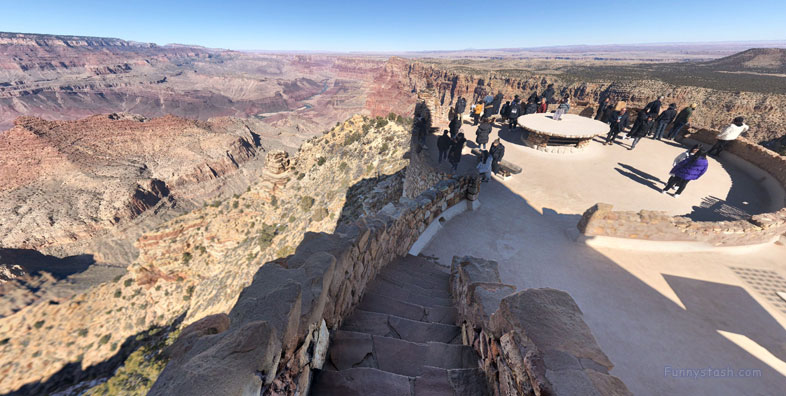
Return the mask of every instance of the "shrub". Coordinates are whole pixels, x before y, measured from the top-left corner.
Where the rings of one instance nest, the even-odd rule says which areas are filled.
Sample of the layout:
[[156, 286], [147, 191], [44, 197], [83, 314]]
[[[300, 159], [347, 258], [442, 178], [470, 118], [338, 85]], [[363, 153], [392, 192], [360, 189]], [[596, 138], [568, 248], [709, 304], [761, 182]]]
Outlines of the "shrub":
[[[362, 137], [362, 135], [358, 133], [351, 133], [345, 138], [343, 146], [349, 146], [356, 142], [360, 141]], [[363, 127], [363, 131], [367, 133], [367, 127], [370, 131], [370, 126], [368, 125], [364, 125]]]
[[379, 129], [384, 127], [388, 124], [388, 120], [380, 117], [378, 117], [376, 124], [376, 128]]
[[302, 196], [299, 205], [301, 209], [305, 212], [309, 211], [313, 205], [315, 201], [313, 197], [307, 196]]
[[348, 168], [348, 164], [345, 162], [341, 162], [339, 166], [339, 168], [343, 173]]
[[305, 177], [305, 173], [300, 173], [299, 175], [298, 173], [297, 180], [301, 180]]
[[239, 203], [236, 199], [235, 201], [233, 201], [232, 207], [233, 209], [237, 209], [239, 207]]
[[221, 201], [220, 200], [216, 200], [211, 203], [208, 205], [215, 208], [220, 206], [221, 205]]
[[390, 147], [388, 143], [386, 142], [384, 142], [380, 149], [379, 153], [381, 154], [385, 154], [389, 151]]
[[86, 337], [88, 334], [88, 329], [84, 328], [77, 330], [77, 335], [80, 337]]
[[278, 201], [275, 195], [271, 199], [271, 205], [275, 208], [279, 207], [278, 206]]
[[122, 295], [122, 293], [120, 289], [119, 289], [115, 291], [114, 296], [116, 298], [120, 298]]
[[326, 217], [327, 217], [329, 213], [327, 209], [327, 208], [322, 207], [318, 209], [317, 209], [312, 216], [312, 220], [317, 222], [321, 221]]
[[296, 217], [294, 216], [290, 216], [288, 220], [290, 224], [291, 223], [292, 223], [296, 221]]
[[98, 346], [106, 344], [111, 338], [111, 334], [106, 334], [100, 338], [98, 342]]
[[278, 249], [276, 253], [277, 257], [286, 257], [294, 253], [294, 248], [288, 245], [285, 245]]
[[321, 166], [326, 162], [326, 158], [324, 157], [318, 157], [317, 161], [317, 165], [320, 166]]
[[37, 329], [41, 328], [45, 322], [44, 320], [40, 320], [40, 321], [35, 322], [33, 327]]
[[274, 238], [279, 232], [275, 226], [266, 224], [262, 224], [261, 229], [259, 233], [257, 238], [257, 242], [261, 250], [265, 250], [271, 245]]
[[124, 282], [124, 287], [128, 287], [129, 286], [133, 283], [133, 279], [126, 279]]
[[395, 114], [396, 113], [390, 112], [387, 117], [388, 120], [391, 121], [395, 121], [397, 119], [397, 115]]
[[186, 290], [186, 294], [183, 296], [183, 300], [185, 301], [189, 301], [191, 298], [193, 294], [195, 287], [194, 285], [189, 285]]
[[192, 254], [189, 252], [184, 252], [182, 256], [182, 261], [184, 264], [188, 264], [191, 260], [192, 258]]

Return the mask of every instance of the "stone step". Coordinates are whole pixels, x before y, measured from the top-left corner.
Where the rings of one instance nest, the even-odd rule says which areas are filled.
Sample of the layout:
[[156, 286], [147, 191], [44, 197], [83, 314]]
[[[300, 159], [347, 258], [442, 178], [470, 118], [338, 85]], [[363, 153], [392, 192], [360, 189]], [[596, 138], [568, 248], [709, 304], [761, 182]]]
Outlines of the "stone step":
[[315, 396], [454, 396], [489, 396], [488, 390], [483, 372], [479, 368], [467, 369], [447, 369], [431, 367], [427, 367], [423, 375], [416, 377], [411, 377], [371, 368], [355, 368], [339, 371], [319, 371], [315, 374], [311, 388], [310, 395]]
[[445, 297], [441, 297], [426, 295], [417, 292], [410, 287], [404, 287], [380, 279], [376, 279], [367, 286], [367, 291], [409, 303], [425, 306], [452, 306], [452, 299]]
[[363, 367], [375, 368], [389, 372], [410, 376], [417, 376], [423, 374], [427, 366], [447, 369], [462, 368], [476, 368], [478, 363], [478, 356], [471, 347], [459, 344], [448, 344], [436, 342], [416, 343], [398, 339], [349, 331], [340, 330], [335, 332], [329, 353], [330, 368], [338, 371], [352, 368]]
[[441, 280], [443, 279], [447, 281], [449, 280], [449, 268], [440, 265], [427, 260], [421, 257], [407, 255], [396, 260], [385, 267], [395, 268], [405, 270], [409, 272], [427, 276]]
[[451, 306], [442, 306], [436, 305], [428, 306], [424, 306], [403, 301], [371, 292], [365, 294], [357, 308], [365, 311], [389, 314], [416, 321], [449, 324], [455, 324], [457, 319], [457, 309]]
[[410, 292], [416, 293], [422, 296], [427, 296], [448, 299], [451, 297], [447, 286], [436, 288], [426, 288], [408, 282], [399, 278], [389, 279], [385, 277], [377, 277], [367, 286], [367, 290], [373, 291], [376, 284], [381, 283], [387, 283], [406, 290]]
[[365, 396], [369, 395], [386, 396], [412, 396], [414, 379], [409, 377], [372, 368], [362, 367], [339, 371], [318, 371], [314, 377], [310, 392], [310, 396]]
[[413, 271], [399, 267], [391, 266], [387, 266], [377, 276], [395, 283], [397, 282], [401, 282], [414, 285], [424, 289], [443, 290], [447, 293], [449, 293], [449, 280], [440, 278], [439, 279], [428, 276], [424, 276], [418, 272]]
[[408, 341], [421, 343], [432, 341], [446, 343], [461, 343], [460, 327], [438, 323], [430, 323], [412, 320], [393, 315], [365, 311], [357, 308], [345, 321], [340, 329], [386, 337], [402, 339]]

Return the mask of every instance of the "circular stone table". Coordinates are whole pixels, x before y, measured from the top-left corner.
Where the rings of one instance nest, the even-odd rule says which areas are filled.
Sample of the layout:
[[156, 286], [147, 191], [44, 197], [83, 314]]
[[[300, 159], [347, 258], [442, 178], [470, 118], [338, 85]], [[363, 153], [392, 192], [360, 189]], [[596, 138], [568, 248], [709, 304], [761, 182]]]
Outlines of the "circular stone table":
[[553, 113], [539, 113], [525, 115], [518, 118], [518, 125], [529, 133], [526, 139], [522, 134], [522, 141], [527, 145], [541, 151], [563, 153], [569, 153], [583, 150], [595, 136], [608, 134], [609, 125], [593, 119], [572, 114], [563, 114], [560, 120], [552, 120]]

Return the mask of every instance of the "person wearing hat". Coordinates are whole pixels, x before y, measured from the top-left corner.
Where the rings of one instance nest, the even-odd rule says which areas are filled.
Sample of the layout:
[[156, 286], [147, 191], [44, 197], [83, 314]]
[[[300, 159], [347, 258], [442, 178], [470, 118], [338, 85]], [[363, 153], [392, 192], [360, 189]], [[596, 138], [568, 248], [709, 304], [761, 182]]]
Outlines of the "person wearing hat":
[[744, 118], [740, 116], [735, 118], [731, 124], [727, 126], [724, 130], [717, 135], [717, 141], [708, 152], [708, 155], [717, 156], [733, 141], [737, 139], [740, 135], [748, 130], [749, 126], [744, 123]]
[[644, 110], [646, 114], [652, 114], [654, 118], [658, 116], [659, 115], [662, 104], [662, 100], [664, 99], [664, 96], [659, 96], [657, 99], [647, 104], [643, 110]]
[[689, 106], [681, 110], [679, 114], [676, 117], [672, 129], [667, 136], [667, 138], [673, 140], [679, 133], [684, 126], [690, 126], [689, 120], [698, 104], [694, 103]]

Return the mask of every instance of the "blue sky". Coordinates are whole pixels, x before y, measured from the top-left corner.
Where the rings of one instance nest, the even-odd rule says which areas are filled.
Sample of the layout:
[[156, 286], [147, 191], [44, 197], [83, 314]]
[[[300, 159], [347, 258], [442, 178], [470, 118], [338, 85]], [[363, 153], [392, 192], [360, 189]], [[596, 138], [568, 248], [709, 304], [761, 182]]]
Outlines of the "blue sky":
[[181, 2], [140, 0], [102, 1], [72, 0], [45, 1], [29, 0], [0, 0], [0, 31], [101, 36], [162, 44], [172, 43], [193, 44], [219, 48], [260, 50], [386, 51], [529, 47], [560, 45], [767, 40], [786, 40], [786, 0], [721, 0], [667, 1], [613, 0], [600, 1], [576, 0], [548, 1], [387, 1], [250, 1], [232, 0], [216, 1], [194, 0]]

